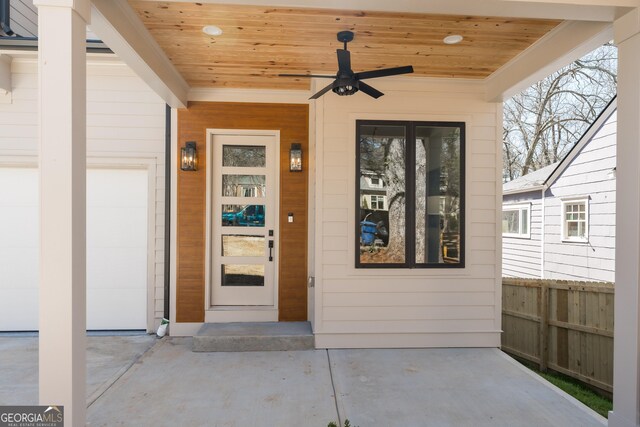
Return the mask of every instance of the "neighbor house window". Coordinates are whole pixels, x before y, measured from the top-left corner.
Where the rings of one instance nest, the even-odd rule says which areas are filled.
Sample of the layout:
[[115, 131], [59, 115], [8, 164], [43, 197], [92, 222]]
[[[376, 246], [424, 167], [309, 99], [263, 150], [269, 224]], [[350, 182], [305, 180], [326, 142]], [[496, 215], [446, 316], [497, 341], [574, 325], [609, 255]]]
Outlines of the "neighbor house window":
[[356, 222], [356, 268], [380, 267], [411, 268], [446, 267], [464, 267], [464, 154], [465, 124], [457, 122], [407, 122], [358, 120], [357, 124], [356, 193], [357, 197]]
[[376, 210], [384, 210], [384, 196], [380, 196], [372, 195], [371, 198], [371, 209]]
[[588, 199], [582, 199], [580, 200], [562, 200], [562, 217], [563, 221], [562, 232], [562, 240], [567, 241], [588, 242]]
[[509, 237], [530, 238], [530, 204], [524, 204], [522, 205], [504, 205], [502, 211], [502, 236]]

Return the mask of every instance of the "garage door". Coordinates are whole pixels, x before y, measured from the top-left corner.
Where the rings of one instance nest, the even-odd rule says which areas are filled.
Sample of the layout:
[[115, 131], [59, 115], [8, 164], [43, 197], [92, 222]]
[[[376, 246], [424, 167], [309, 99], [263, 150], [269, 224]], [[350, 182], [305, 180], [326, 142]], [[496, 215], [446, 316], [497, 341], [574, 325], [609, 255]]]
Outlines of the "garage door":
[[[87, 174], [87, 329], [93, 330], [118, 329], [146, 329], [147, 297], [147, 228], [148, 174], [146, 169], [88, 169]], [[0, 331], [38, 330], [38, 172], [36, 168], [0, 167]]]

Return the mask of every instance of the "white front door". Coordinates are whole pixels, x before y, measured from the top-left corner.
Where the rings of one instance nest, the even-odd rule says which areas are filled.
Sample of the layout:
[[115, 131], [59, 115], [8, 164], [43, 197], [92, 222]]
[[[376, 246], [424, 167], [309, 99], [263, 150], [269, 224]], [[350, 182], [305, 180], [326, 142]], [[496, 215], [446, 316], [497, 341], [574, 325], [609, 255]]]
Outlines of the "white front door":
[[278, 165], [276, 137], [272, 135], [235, 135], [213, 134], [212, 139], [212, 155], [210, 160], [212, 165], [211, 208], [211, 248], [212, 260], [210, 272], [211, 306], [275, 306], [276, 242], [276, 228], [278, 191], [276, 178]]

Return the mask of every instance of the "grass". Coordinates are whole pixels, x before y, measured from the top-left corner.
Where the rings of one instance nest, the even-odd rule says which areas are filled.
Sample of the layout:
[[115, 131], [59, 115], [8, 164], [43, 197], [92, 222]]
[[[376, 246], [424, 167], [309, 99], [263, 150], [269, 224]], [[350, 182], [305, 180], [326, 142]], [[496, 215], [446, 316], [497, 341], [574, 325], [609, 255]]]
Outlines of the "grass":
[[[344, 423], [344, 427], [359, 427], [357, 426], [353, 426], [351, 425], [349, 420], [347, 418]], [[338, 427], [336, 423], [334, 422], [330, 422], [327, 427]]]
[[578, 381], [568, 376], [558, 373], [550, 371], [546, 372], [542, 372], [538, 370], [531, 363], [523, 363], [528, 368], [581, 402], [593, 410], [606, 418], [608, 417], [608, 412], [613, 408], [612, 400], [602, 396], [588, 388]]

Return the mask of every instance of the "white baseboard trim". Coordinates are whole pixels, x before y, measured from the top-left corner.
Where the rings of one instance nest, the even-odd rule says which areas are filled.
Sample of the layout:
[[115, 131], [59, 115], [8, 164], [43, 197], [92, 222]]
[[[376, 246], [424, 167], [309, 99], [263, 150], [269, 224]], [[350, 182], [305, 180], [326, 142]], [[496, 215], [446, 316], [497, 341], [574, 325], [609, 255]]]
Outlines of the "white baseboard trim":
[[469, 333], [400, 333], [368, 334], [349, 333], [345, 334], [325, 333], [315, 333], [315, 340], [316, 348], [320, 349], [331, 348], [434, 348], [452, 347], [483, 348], [500, 348], [500, 332], [484, 332], [474, 333]]

